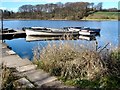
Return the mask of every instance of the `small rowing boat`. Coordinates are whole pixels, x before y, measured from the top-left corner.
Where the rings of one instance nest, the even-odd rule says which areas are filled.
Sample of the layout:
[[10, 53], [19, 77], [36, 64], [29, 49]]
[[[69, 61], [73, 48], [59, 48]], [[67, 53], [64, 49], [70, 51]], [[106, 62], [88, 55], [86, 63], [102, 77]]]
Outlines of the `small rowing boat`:
[[84, 35], [91, 36], [96, 35], [100, 33], [100, 29], [97, 29], [85, 27], [66, 27], [63, 29], [68, 29], [70, 31], [78, 31], [80, 35]]
[[69, 31], [65, 29], [56, 29], [41, 27], [32, 27], [30, 28], [25, 28], [26, 35], [33, 36], [59, 36], [70, 35], [74, 35], [72, 36], [77, 35], [80, 33], [76, 31]]

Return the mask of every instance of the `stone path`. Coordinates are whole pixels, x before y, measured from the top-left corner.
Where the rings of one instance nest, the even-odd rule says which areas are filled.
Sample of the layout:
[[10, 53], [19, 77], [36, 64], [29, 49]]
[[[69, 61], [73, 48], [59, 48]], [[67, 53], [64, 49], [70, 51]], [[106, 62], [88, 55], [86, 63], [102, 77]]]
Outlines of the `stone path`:
[[47, 73], [40, 69], [36, 69], [38, 70], [33, 70], [26, 72], [21, 73], [24, 75], [22, 76], [27, 76], [27, 77], [31, 82], [35, 82], [34, 83], [37, 87], [41, 87], [43, 84], [51, 82], [57, 80], [57, 78], [53, 76], [51, 76]]
[[[52, 87], [56, 88], [59, 87], [57, 88], [63, 87], [67, 87], [65, 86], [59, 81], [58, 81], [56, 77], [52, 76], [48, 73], [47, 73], [40, 69], [37, 69], [37, 66], [32, 63], [32, 62], [27, 59], [21, 59], [18, 55], [14, 54], [16, 53], [12, 54], [13, 50], [12, 52], [5, 43], [2, 43], [0, 41], [0, 45], [2, 44], [2, 49], [1, 51], [3, 52], [0, 52], [2, 57], [0, 59], [0, 65], [3, 61], [4, 65], [5, 65], [10, 68], [12, 67], [16, 68], [17, 72], [18, 70], [18, 75], [21, 75], [19, 76], [23, 75], [21, 76], [23, 77], [18, 80], [15, 82], [23, 83], [21, 84], [26, 85], [31, 88], [34, 87]], [[1, 69], [0, 72], [1, 74]], [[8, 53], [9, 52], [11, 53]]]
[[0, 88], [1, 90], [2, 78], [2, 70], [0, 66]]

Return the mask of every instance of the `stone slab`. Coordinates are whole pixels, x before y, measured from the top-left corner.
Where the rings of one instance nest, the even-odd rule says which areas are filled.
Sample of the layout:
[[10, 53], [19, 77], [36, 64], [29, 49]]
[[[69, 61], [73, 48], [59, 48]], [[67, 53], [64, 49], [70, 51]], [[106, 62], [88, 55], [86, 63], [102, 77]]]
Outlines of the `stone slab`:
[[29, 82], [26, 78], [23, 77], [23, 78], [17, 80], [14, 82], [18, 83], [23, 87], [31, 88], [35, 87], [31, 82], [30, 84], [30, 80]]
[[0, 64], [0, 90], [1, 90], [2, 86], [1, 87], [2, 81], [2, 69]]
[[53, 76], [49, 76], [51, 77], [47, 77], [36, 82], [35, 81], [36, 86], [37, 84], [39, 88], [40, 87], [44, 84], [53, 82], [53, 81], [57, 80], [57, 78]]
[[36, 69], [38, 70], [34, 70], [23, 73], [24, 76], [27, 76], [28, 79], [33, 82], [38, 86], [40, 87], [42, 85], [46, 83], [51, 82], [57, 80], [57, 78], [53, 76], [49, 76], [51, 75], [47, 73], [40, 69]]
[[8, 53], [10, 55], [15, 55], [16, 53], [12, 50], [7, 51], [5, 52]]
[[9, 54], [5, 52], [11, 50], [7, 48], [2, 48], [2, 57], [10, 56], [9, 55]]
[[27, 77], [30, 81], [35, 82], [39, 81], [50, 76], [49, 74], [44, 72], [44, 71], [37, 69], [38, 70], [33, 70], [29, 72], [25, 72], [24, 75], [27, 76]]
[[24, 66], [18, 67], [15, 69], [19, 72], [23, 72], [35, 69], [37, 68], [37, 65], [28, 65]]
[[71, 86], [67, 86], [65, 85], [60, 81], [54, 81], [52, 82], [43, 84], [41, 87], [42, 88], [50, 88], [59, 90], [60, 88], [60, 90], [62, 89], [65, 90], [63, 89], [68, 90], [70, 89], [75, 90], [80, 90], [76, 88], [78, 87]]
[[0, 58], [2, 58], [2, 44], [0, 42]]
[[33, 63], [27, 59], [22, 59], [17, 55], [11, 55], [9, 56], [4, 57], [3, 56], [2, 61], [4, 64], [5, 65], [8, 67], [18, 67], [28, 65]]
[[54, 81], [52, 82], [43, 84], [42, 87], [47, 88], [49, 87], [56, 88], [60, 86], [61, 86], [62, 83], [59, 81]]
[[2, 43], [2, 40], [0, 40], [0, 43]]

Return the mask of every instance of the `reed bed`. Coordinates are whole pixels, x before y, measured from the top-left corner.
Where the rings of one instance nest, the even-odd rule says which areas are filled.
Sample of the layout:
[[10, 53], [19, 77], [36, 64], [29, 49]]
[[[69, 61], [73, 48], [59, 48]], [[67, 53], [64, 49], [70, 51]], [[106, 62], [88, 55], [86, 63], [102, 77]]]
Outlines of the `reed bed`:
[[[109, 49], [106, 47], [110, 44], [107, 44], [103, 47], [99, 48], [97, 42], [95, 42], [91, 44], [86, 47], [86, 46], [79, 43], [73, 43], [61, 41], [58, 43], [48, 43], [48, 45], [41, 50], [43, 51], [37, 50], [40, 48], [35, 49], [34, 52], [34, 59], [39, 68], [40, 68], [48, 72], [53, 75], [60, 77], [60, 79], [64, 81], [65, 82], [70, 80], [71, 81], [72, 79], [72, 85], [79, 85], [77, 86], [81, 85], [80, 81], [86, 80], [89, 81], [97, 81], [97, 83], [98, 87], [103, 87], [107, 86], [114, 87], [118, 87], [120, 84], [120, 83], [118, 83], [120, 79], [120, 57], [120, 49], [117, 48], [116, 50], [110, 49]], [[112, 78], [114, 77], [118, 79], [116, 80], [117, 79], [112, 80], [116, 83], [111, 83], [111, 76]], [[113, 84], [117, 84], [116, 86]], [[79, 82], [79, 84], [77, 83]], [[89, 86], [88, 84], [87, 86]]]

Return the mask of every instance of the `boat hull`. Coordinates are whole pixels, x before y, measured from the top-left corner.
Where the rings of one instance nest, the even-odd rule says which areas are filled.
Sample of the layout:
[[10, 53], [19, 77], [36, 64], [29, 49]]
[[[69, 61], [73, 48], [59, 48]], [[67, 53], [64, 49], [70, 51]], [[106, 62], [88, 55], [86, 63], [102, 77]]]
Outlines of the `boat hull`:
[[84, 36], [80, 35], [79, 38], [79, 39], [91, 41], [93, 40], [97, 40], [96, 39], [95, 37]]
[[97, 34], [94, 32], [83, 31], [79, 31], [79, 34], [82, 35], [91, 36], [95, 36]]
[[58, 36], [71, 35], [78, 35], [80, 33], [76, 32], [64, 31], [37, 31], [26, 29], [26, 35], [29, 36]]

